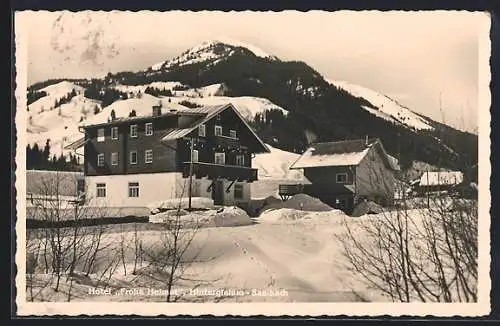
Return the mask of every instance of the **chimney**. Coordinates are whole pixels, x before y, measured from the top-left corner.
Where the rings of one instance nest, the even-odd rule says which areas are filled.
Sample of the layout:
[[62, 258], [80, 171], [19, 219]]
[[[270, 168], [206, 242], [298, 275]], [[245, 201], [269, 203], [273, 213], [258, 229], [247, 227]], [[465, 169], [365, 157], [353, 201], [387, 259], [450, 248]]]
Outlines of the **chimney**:
[[162, 106], [160, 101], [158, 105], [154, 105], [153, 108], [153, 114], [151, 115], [156, 116], [160, 116], [161, 114], [161, 110]]

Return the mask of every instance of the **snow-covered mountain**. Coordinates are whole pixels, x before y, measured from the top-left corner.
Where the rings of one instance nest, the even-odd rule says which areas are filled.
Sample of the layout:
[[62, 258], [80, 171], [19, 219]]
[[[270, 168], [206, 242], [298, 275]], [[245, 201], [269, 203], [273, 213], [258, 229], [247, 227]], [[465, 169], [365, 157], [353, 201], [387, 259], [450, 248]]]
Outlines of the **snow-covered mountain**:
[[234, 54], [237, 49], [244, 49], [259, 57], [277, 61], [276, 57], [267, 53], [261, 49], [253, 45], [244, 43], [239, 41], [226, 38], [219, 38], [213, 40], [205, 41], [197, 45], [186, 51], [179, 56], [170, 60], [160, 62], [151, 66], [150, 68], [155, 71], [160, 69], [167, 70], [175, 66], [183, 66], [195, 63], [206, 62], [213, 65]]
[[305, 63], [298, 61], [282, 61], [258, 48], [238, 41], [218, 39], [200, 43], [175, 58], [158, 63], [142, 71], [134, 72], [125, 71], [107, 75], [103, 79], [64, 81], [49, 81], [30, 87], [32, 103], [28, 107], [28, 142], [43, 145], [47, 139], [51, 140], [53, 154], [60, 155], [63, 146], [80, 138], [79, 125], [104, 122], [108, 120], [113, 109], [117, 117], [128, 117], [132, 110], [139, 116], [150, 115], [152, 106], [161, 102], [162, 106], [182, 110], [190, 107], [231, 103], [247, 120], [252, 121], [257, 113], [272, 112], [254, 123], [256, 130], [263, 140], [273, 145], [273, 152], [267, 155], [276, 159], [256, 157], [255, 161], [260, 177], [293, 179], [286, 165], [295, 154], [306, 148], [311, 141], [324, 141], [371, 137], [381, 138], [387, 151], [407, 161], [417, 160], [433, 164], [441, 159], [453, 166], [459, 165], [463, 157], [471, 164], [477, 163], [477, 136], [462, 132], [421, 115], [379, 92], [344, 81], [326, 78]]
[[373, 107], [363, 106], [362, 107], [374, 115], [383, 119], [397, 123], [415, 130], [434, 130], [429, 121], [423, 118], [409, 109], [402, 106], [394, 100], [387, 96], [375, 91], [362, 86], [353, 84], [343, 81], [339, 81], [327, 79], [329, 83], [352, 94], [353, 96], [364, 99], [371, 103]]

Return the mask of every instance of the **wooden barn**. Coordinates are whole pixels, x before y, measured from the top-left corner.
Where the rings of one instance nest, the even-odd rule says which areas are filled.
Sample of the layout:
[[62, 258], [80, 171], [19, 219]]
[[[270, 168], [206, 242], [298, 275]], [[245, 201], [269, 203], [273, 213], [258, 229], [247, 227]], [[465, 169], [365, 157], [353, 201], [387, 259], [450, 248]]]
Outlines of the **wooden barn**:
[[305, 177], [311, 184], [279, 185], [279, 193], [284, 200], [297, 193], [305, 193], [320, 199], [327, 204], [350, 213], [357, 204], [365, 199], [379, 204], [383, 206], [392, 205], [394, 200], [395, 186], [395, 174], [399, 167], [396, 159], [387, 154], [380, 140], [376, 139], [367, 139], [317, 143], [312, 145], [291, 165], [290, 169], [302, 169]]

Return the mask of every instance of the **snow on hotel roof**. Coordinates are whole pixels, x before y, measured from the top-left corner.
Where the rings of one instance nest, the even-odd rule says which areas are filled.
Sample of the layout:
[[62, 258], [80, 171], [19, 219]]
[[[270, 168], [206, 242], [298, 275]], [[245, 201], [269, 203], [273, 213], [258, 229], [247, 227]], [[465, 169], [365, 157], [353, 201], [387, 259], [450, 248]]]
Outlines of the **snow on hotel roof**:
[[424, 172], [420, 179], [419, 185], [422, 186], [450, 185], [457, 185], [463, 182], [463, 173], [459, 171], [442, 171], [436, 172]]
[[372, 147], [377, 144], [381, 146], [381, 148], [387, 159], [387, 163], [394, 169], [397, 170], [398, 168], [395, 163], [395, 158], [391, 157], [386, 153], [378, 139], [369, 139], [367, 143], [366, 140], [352, 140], [333, 142], [318, 143], [313, 145], [305, 151], [289, 169], [299, 169], [313, 167], [342, 166], [347, 166], [358, 165], [366, 155], [370, 149]]

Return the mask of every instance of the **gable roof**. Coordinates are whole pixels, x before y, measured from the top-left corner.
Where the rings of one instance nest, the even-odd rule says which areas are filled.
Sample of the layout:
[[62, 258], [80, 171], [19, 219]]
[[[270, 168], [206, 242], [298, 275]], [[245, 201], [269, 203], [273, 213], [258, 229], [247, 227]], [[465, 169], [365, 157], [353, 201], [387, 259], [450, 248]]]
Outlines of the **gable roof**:
[[179, 129], [175, 129], [170, 132], [162, 138], [162, 141], [167, 141], [181, 138], [187, 135], [203, 124], [206, 123], [225, 110], [230, 109], [234, 112], [243, 123], [250, 131], [261, 146], [262, 151], [256, 151], [256, 153], [269, 153], [270, 151], [266, 145], [249, 125], [241, 114], [235, 108], [231, 103], [221, 105], [207, 106], [191, 109], [196, 112], [205, 114], [204, 117], [194, 122], [190, 127], [186, 128]]
[[316, 143], [310, 147], [291, 165], [290, 169], [298, 169], [318, 167], [341, 166], [351, 166], [358, 165], [364, 158], [371, 148], [378, 146], [382, 153], [382, 156], [388, 167], [394, 170], [398, 169], [394, 161], [396, 159], [392, 157], [389, 157], [378, 138], [372, 138], [367, 141], [362, 139], [331, 142]]
[[424, 172], [420, 179], [419, 186], [427, 186], [448, 185], [457, 185], [463, 182], [464, 177], [462, 172], [458, 171], [436, 171], [432, 172]]

